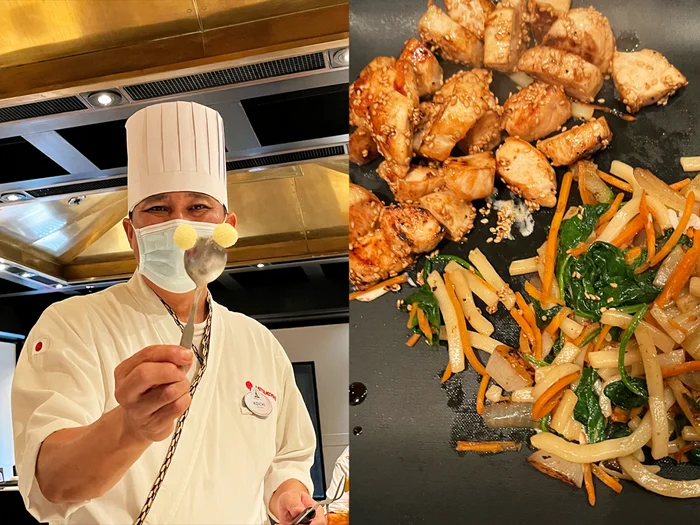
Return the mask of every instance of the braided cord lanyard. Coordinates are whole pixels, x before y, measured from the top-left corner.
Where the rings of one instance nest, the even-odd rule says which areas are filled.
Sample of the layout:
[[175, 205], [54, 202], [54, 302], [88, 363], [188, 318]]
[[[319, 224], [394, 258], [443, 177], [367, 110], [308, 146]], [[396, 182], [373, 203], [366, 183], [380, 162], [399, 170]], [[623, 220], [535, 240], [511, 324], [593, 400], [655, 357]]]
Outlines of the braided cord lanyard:
[[[184, 423], [189, 413], [190, 407], [179, 417], [164, 460], [145, 502], [138, 516], [134, 522], [134, 525], [143, 525], [149, 513], [162, 484], [175, 452], [184, 427]], [[210, 296], [208, 296], [207, 301], [209, 309], [205, 329], [201, 343], [201, 354], [198, 348], [193, 344], [192, 349], [200, 364], [200, 368], [193, 380], [190, 387], [189, 393], [193, 397], [204, 373], [206, 369], [210, 343], [212, 316], [213, 311]], [[172, 309], [161, 298], [161, 301], [166, 309], [173, 318], [182, 332], [184, 327]]]

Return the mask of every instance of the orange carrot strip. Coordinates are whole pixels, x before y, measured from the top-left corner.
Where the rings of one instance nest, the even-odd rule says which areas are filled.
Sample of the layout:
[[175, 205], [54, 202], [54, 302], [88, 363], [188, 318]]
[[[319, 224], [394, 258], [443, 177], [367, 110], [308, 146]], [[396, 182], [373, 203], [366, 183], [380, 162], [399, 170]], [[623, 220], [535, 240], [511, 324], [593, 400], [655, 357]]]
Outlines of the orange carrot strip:
[[572, 383], [577, 380], [580, 375], [578, 371], [561, 378], [544, 391], [535, 402], [532, 408], [532, 416], [535, 420], [540, 419], [548, 414], [555, 407], [546, 405], [558, 394]]
[[597, 478], [607, 486], [614, 491], [619, 494], [623, 489], [623, 488], [619, 481], [595, 464], [591, 464], [592, 472]]
[[597, 175], [603, 180], [609, 184], [625, 192], [632, 193], [633, 191], [632, 187], [627, 183], [613, 176], [602, 171], [598, 170]]
[[571, 172], [567, 172], [563, 178], [559, 194], [559, 198], [556, 209], [548, 235], [545, 258], [545, 265], [542, 282], [543, 281], [542, 291], [543, 295], [547, 296], [551, 295], [551, 289], [554, 278], [554, 274], [558, 245], [558, 235], [561, 224], [566, 208], [571, 187], [573, 176]]
[[591, 473], [591, 464], [587, 463], [583, 465], [584, 477], [584, 482], [586, 490], [588, 497], [588, 501], [591, 506], [595, 506], [596, 499], [595, 490]]
[[578, 185], [579, 193], [582, 203], [585, 205], [597, 204], [597, 200], [585, 186], [585, 176], [582, 169], [579, 175]]
[[476, 410], [479, 415], [483, 414], [484, 408], [485, 399], [485, 395], [490, 378], [490, 375], [484, 375], [481, 380], [477, 395], [476, 402]]
[[530, 306], [519, 292], [516, 292], [516, 302], [523, 312], [523, 316], [532, 329], [534, 336], [534, 355], [536, 359], [541, 360], [542, 348], [542, 344], [541, 333], [537, 325], [537, 321], [533, 311]]
[[637, 215], [634, 219], [632, 219], [611, 243], [615, 246], [619, 248], [623, 246], [634, 239], [634, 238], [644, 227], [644, 221], [641, 215]]
[[417, 307], [417, 313], [419, 328], [430, 344], [432, 344], [433, 333], [425, 313], [421, 308]]
[[441, 383], [443, 384], [451, 377], [452, 373], [451, 364], [448, 362], [447, 366], [443, 375], [441, 379]]
[[389, 279], [379, 283], [371, 287], [364, 290], [354, 292], [349, 295], [349, 300], [354, 300], [358, 297], [362, 296], [363, 294], [383, 288], [387, 288], [393, 286], [397, 284], [402, 284], [408, 281], [408, 275], [402, 274]]
[[690, 179], [685, 179], [683, 180], [669, 185], [670, 188], [676, 191], [679, 191], [686, 187], [691, 181]]
[[651, 261], [655, 254], [655, 246], [656, 240], [653, 219], [646, 201], [646, 193], [643, 193], [640, 204], [640, 212], [639, 216], [642, 217], [644, 224], [644, 228], [646, 233], [647, 263]]
[[411, 307], [409, 317], [407, 324], [407, 328], [411, 328], [413, 324], [413, 322], [417, 314], [418, 305], [419, 304], [415, 302], [411, 304]]
[[532, 328], [523, 316], [519, 312], [516, 308], [511, 308], [510, 313], [513, 318], [518, 324], [526, 335], [532, 347], [534, 347], [535, 343], [535, 336]]
[[609, 209], [598, 219], [597, 224], [599, 226], [606, 224], [612, 219], [619, 209], [624, 197], [624, 193], [618, 193], [615, 198]]
[[608, 334], [612, 327], [611, 325], [605, 325], [602, 330], [598, 338], [597, 339], [593, 349], [593, 353], [594, 352], [598, 351], [601, 347], [606, 336]]
[[579, 347], [586, 338], [594, 331], [599, 327], [599, 323], [593, 323], [584, 329], [579, 336], [574, 340], [573, 344], [578, 347]]
[[526, 281], [524, 286], [525, 290], [532, 298], [537, 300], [541, 303], [550, 302], [560, 305], [564, 306], [566, 304], [561, 299], [557, 299], [552, 297], [544, 298], [540, 291], [533, 285], [528, 281]]
[[687, 194], [684, 210], [679, 220], [679, 222], [672, 235], [651, 261], [650, 266], [654, 266], [661, 262], [670, 252], [675, 246], [688, 225], [690, 218], [693, 212], [693, 208], [695, 203], [695, 193], [691, 191]]
[[481, 452], [490, 452], [494, 453], [506, 451], [519, 451], [522, 445], [513, 441], [476, 442], [458, 441], [457, 444], [456, 450], [462, 452], [466, 451]]
[[700, 361], [691, 361], [680, 364], [661, 368], [663, 378], [666, 378], [678, 375], [687, 372], [696, 371], [700, 370]]
[[532, 354], [532, 350], [527, 336], [522, 329], [519, 336], [519, 349], [522, 354]]
[[625, 253], [624, 257], [627, 264], [630, 264], [637, 259], [638, 259], [642, 252], [642, 248], [638, 246], [634, 246]]
[[420, 334], [413, 334], [408, 340], [405, 344], [409, 347], [414, 347], [415, 345], [419, 340], [421, 336]]
[[[467, 329], [465, 316], [461, 315], [457, 315], [459, 332], [464, 354], [468, 361], [477, 373], [483, 376], [487, 373], [484, 365], [480, 362], [471, 345], [469, 335]], [[447, 292], [453, 306], [458, 313], [462, 310], [455, 293], [452, 282], [447, 272], [444, 276]]]
[[568, 308], [562, 308], [555, 316], [550, 323], [544, 330], [552, 336], [553, 336], [559, 328], [564, 318], [570, 314], [571, 310]]
[[581, 255], [586, 252], [589, 246], [588, 243], [584, 242], [580, 242], [577, 246], [569, 250], [568, 251], [569, 254], [575, 257], [577, 257]]
[[659, 296], [655, 299], [654, 303], [663, 309], [674, 297], [678, 296], [692, 275], [695, 269], [697, 259], [700, 254], [700, 240], [695, 240], [692, 247], [687, 251], [672, 273], [669, 277], [667, 282]]

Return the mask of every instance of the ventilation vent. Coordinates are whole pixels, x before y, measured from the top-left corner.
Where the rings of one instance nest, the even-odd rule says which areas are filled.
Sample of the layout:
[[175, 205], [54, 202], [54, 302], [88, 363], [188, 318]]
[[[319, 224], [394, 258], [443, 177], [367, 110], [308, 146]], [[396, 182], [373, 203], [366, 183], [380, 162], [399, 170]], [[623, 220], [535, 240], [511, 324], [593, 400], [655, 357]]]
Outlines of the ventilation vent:
[[110, 179], [98, 180], [81, 183], [71, 184], [28, 190], [25, 192], [35, 198], [49, 197], [53, 196], [88, 192], [97, 190], [117, 188], [127, 186], [127, 177], [119, 177]]
[[34, 276], [30, 279], [36, 282], [38, 282], [45, 285], [51, 285], [55, 284], [55, 281], [45, 278], [41, 276]]
[[158, 98], [171, 95], [248, 82], [317, 70], [325, 68], [324, 54], [320, 52], [305, 55], [275, 60], [256, 64], [252, 64], [199, 74], [129, 86], [123, 88], [133, 100], [138, 101]]
[[17, 121], [57, 114], [84, 110], [88, 107], [77, 97], [66, 97], [61, 98], [31, 103], [8, 107], [0, 108], [0, 123]]
[[287, 163], [304, 161], [334, 156], [343, 155], [346, 153], [344, 146], [334, 146], [330, 147], [319, 148], [315, 149], [256, 158], [238, 160], [227, 162], [227, 171], [274, 165]]

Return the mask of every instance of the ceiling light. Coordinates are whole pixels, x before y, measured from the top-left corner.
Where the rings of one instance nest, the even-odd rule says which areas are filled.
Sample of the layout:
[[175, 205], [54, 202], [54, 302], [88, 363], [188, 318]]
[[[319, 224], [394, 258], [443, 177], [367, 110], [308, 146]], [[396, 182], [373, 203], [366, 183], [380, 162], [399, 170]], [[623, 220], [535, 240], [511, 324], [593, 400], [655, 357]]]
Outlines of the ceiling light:
[[0, 201], [8, 203], [16, 202], [25, 200], [29, 199], [29, 196], [23, 193], [19, 192], [10, 192], [12, 193], [7, 193], [0, 195]]
[[115, 91], [100, 91], [98, 92], [94, 92], [89, 94], [87, 98], [90, 103], [93, 107], [100, 108], [109, 107], [119, 105], [122, 101], [122, 97], [120, 93]]
[[6, 264], [2, 263], [0, 263], [0, 271], [3, 271], [8, 269], [10, 267]]
[[350, 59], [350, 51], [348, 47], [344, 48], [338, 49], [331, 52], [331, 57], [332, 67], [348, 67]]
[[56, 284], [55, 287], [57, 289], [61, 289], [65, 286], [63, 285], [59, 283], [60, 284]]
[[85, 288], [89, 290], [94, 288], [94, 286], [92, 285], [86, 285], [86, 287]]
[[83, 194], [82, 196], [77, 196], [73, 197], [68, 200], [68, 206], [72, 206], [71, 207], [80, 205], [85, 199], [86, 198]]
[[26, 278], [30, 278], [34, 275], [28, 272], [23, 272], [21, 275], [21, 277]]
[[256, 266], [259, 268], [261, 268], [265, 266], [266, 265], [262, 263], [258, 263]]

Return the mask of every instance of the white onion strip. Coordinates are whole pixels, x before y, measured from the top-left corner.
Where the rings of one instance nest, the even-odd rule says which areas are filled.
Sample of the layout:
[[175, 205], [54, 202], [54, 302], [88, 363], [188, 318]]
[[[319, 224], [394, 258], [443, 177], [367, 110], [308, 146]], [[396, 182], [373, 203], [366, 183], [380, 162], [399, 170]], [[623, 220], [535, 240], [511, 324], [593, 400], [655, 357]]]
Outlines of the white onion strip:
[[650, 472], [639, 462], [629, 456], [618, 458], [619, 464], [623, 469], [633, 480], [646, 489], [650, 491], [667, 497], [680, 498], [689, 498], [700, 497], [700, 479], [684, 481], [670, 480], [656, 475]]
[[[464, 359], [463, 342], [460, 335], [457, 314], [449, 297], [446, 286], [440, 275], [437, 271], [432, 271], [429, 275], [427, 279], [429, 286], [431, 287], [436, 298], [446, 326], [450, 365], [453, 373], [457, 373], [463, 371], [465, 367]], [[460, 317], [463, 314], [459, 312]]]
[[620, 170], [615, 174], [625, 180], [633, 189], [633, 194], [632, 199], [623, 206], [613, 217], [597, 239], [599, 241], [610, 243], [618, 236], [629, 222], [639, 213], [639, 209], [643, 192], [642, 188], [633, 174], [630, 174], [628, 170]]
[[649, 411], [651, 415], [652, 434], [651, 439], [651, 451], [653, 459], [659, 459], [668, 455], [668, 441], [669, 431], [667, 414], [664, 401], [664, 385], [660, 366], [656, 358], [656, 349], [648, 330], [641, 325], [634, 333], [637, 340], [644, 367], [649, 396]]
[[[666, 353], [672, 351], [676, 345], [674, 341], [666, 334], [657, 328], [651, 325], [645, 321], [641, 321], [640, 326], [643, 326], [649, 330], [653, 341], [656, 347]], [[622, 328], [627, 328], [632, 319], [631, 315], [615, 310], [606, 310], [601, 317], [601, 324], [607, 324]]]
[[646, 415], [639, 427], [631, 435], [621, 438], [612, 439], [593, 444], [577, 444], [569, 442], [551, 433], [544, 432], [531, 436], [531, 443], [533, 447], [559, 456], [575, 463], [588, 463], [617, 458], [631, 454], [645, 445], [651, 437], [651, 427], [650, 416]]

